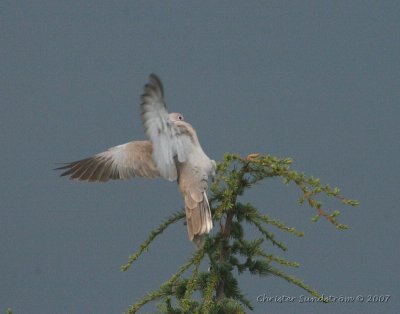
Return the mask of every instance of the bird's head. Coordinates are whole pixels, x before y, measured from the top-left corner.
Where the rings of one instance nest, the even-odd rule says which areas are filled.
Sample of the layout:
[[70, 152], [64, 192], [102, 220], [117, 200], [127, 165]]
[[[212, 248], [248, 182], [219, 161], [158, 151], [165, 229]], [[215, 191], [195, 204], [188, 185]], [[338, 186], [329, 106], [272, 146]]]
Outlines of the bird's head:
[[170, 120], [174, 122], [183, 121], [184, 121], [184, 118], [182, 114], [178, 113], [170, 113], [169, 116]]

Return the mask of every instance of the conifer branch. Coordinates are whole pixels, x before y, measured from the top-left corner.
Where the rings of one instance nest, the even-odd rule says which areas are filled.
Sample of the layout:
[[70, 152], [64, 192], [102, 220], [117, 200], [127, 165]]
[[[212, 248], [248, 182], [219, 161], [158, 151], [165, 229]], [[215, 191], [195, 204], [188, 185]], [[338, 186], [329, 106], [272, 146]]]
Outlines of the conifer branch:
[[250, 222], [264, 235], [266, 239], [270, 241], [271, 243], [279, 248], [284, 251], [288, 250], [287, 249], [287, 247], [282, 243], [275, 240], [275, 236], [264, 228], [259, 222], [255, 220], [251, 220]]
[[[209, 198], [215, 224], [220, 226], [216, 234], [208, 237], [203, 248], [195, 252], [189, 260], [167, 281], [158, 289], [148, 294], [129, 308], [129, 313], [134, 313], [144, 305], [155, 300], [162, 300], [161, 311], [169, 313], [245, 313], [244, 308], [253, 309], [250, 301], [245, 298], [233, 273], [236, 268], [239, 274], [246, 271], [253, 275], [265, 276], [272, 275], [279, 277], [303, 289], [315, 297], [321, 297], [319, 293], [300, 280], [271, 265], [275, 263], [285, 267], [299, 267], [299, 264], [268, 253], [262, 247], [271, 243], [286, 252], [287, 247], [275, 239], [275, 235], [269, 230], [270, 226], [299, 237], [305, 234], [289, 226], [279, 220], [270, 218], [249, 203], [243, 204], [237, 200], [246, 190], [262, 180], [280, 176], [285, 184], [294, 183], [301, 191], [300, 204], [305, 202], [318, 212], [311, 220], [317, 221], [321, 216], [341, 230], [347, 227], [336, 220], [340, 213], [337, 209], [331, 213], [322, 208], [322, 203], [317, 200], [317, 196], [324, 195], [338, 199], [344, 205], [356, 206], [359, 202], [342, 196], [338, 188], [332, 188], [328, 185], [322, 185], [319, 179], [309, 177], [290, 169], [291, 159], [281, 159], [271, 156], [252, 154], [244, 158], [234, 154], [226, 154], [223, 161], [217, 165], [217, 174], [211, 187], [213, 195]], [[185, 217], [185, 212], [176, 212], [157, 228], [151, 232], [147, 240], [143, 242], [138, 251], [130, 257], [128, 263], [121, 268], [126, 271], [142, 253], [147, 250], [152, 241], [170, 225]], [[261, 233], [262, 239], [246, 240], [242, 224], [244, 220], [253, 226]], [[206, 255], [209, 259], [210, 267], [207, 272], [200, 272], [199, 268]], [[194, 298], [194, 291], [198, 291], [202, 294], [200, 300]], [[184, 274], [193, 267], [191, 276], [184, 278]]]
[[203, 302], [202, 311], [205, 313], [210, 313], [211, 308], [214, 302], [214, 299], [213, 294], [215, 291], [217, 287], [219, 279], [219, 275], [215, 269], [211, 267], [211, 271], [207, 278], [206, 286], [205, 287], [203, 297], [204, 301]]
[[275, 256], [271, 254], [267, 254], [264, 252], [259, 252], [258, 255], [265, 257], [268, 262], [272, 261], [284, 266], [293, 267], [299, 268], [298, 267], [301, 265], [297, 262], [294, 262], [288, 261], [280, 257]]
[[142, 298], [136, 303], [129, 308], [127, 313], [129, 314], [133, 314], [135, 313], [142, 307], [146, 304], [154, 300], [160, 299], [160, 298], [172, 295], [173, 293], [170, 286], [166, 284], [164, 284], [157, 290], [147, 294], [146, 296]]
[[186, 286], [186, 290], [183, 298], [181, 302], [182, 303], [182, 307], [184, 312], [189, 312], [190, 308], [191, 301], [192, 295], [196, 288], [197, 288], [198, 282], [198, 277], [199, 267], [202, 260], [204, 256], [205, 252], [204, 248], [202, 248], [197, 251], [194, 256], [192, 265], [194, 265], [194, 267], [191, 278], [188, 281]]
[[131, 266], [142, 254], [144, 252], [148, 250], [150, 245], [155, 239], [156, 237], [162, 233], [172, 224], [184, 218], [186, 214], [182, 211], [180, 211], [173, 214], [168, 218], [156, 229], [152, 231], [151, 231], [149, 236], [140, 246], [139, 250], [133, 254], [129, 256], [128, 261], [127, 263], [121, 266], [121, 270], [123, 271], [127, 271]]
[[337, 222], [336, 217], [340, 215], [340, 212], [336, 210], [332, 214], [328, 214], [322, 207], [322, 203], [314, 199], [314, 197], [322, 192], [327, 196], [337, 198], [344, 205], [356, 206], [359, 205], [359, 201], [346, 198], [340, 194], [340, 190], [337, 188], [331, 188], [329, 184], [321, 185], [320, 180], [311, 176], [307, 177], [302, 173], [297, 172], [289, 169], [292, 162], [291, 158], [281, 159], [267, 155], [255, 154], [251, 154], [244, 158], [235, 154], [228, 154], [224, 156], [229, 160], [237, 160], [245, 167], [249, 167], [252, 172], [252, 178], [251, 183], [254, 183], [267, 177], [273, 177], [278, 176], [282, 178], [285, 184], [293, 182], [300, 188], [303, 194], [299, 201], [302, 204], [306, 199], [311, 208], [317, 209], [317, 216], [314, 216], [312, 220], [317, 221], [319, 217], [323, 217], [339, 229], [348, 229], [346, 225]]
[[[204, 249], [195, 252], [188, 262], [181, 266], [178, 272], [176, 273], [157, 290], [149, 293], [129, 308], [128, 313], [131, 314], [136, 313], [136, 311], [146, 304], [154, 300], [166, 298], [173, 295], [177, 293], [177, 289], [183, 281], [181, 279], [182, 274], [186, 272], [192, 265], [197, 265], [194, 267], [198, 267], [205, 253]], [[192, 277], [197, 279], [197, 275]], [[189, 292], [188, 297], [192, 296]], [[186, 281], [185, 284], [186, 284], [190, 281]]]
[[321, 296], [318, 292], [307, 285], [301, 280], [293, 276], [288, 275], [276, 268], [270, 268], [270, 270], [271, 274], [272, 274], [283, 279], [284, 279], [290, 283], [295, 285], [310, 293], [312, 295], [318, 298], [321, 298]]

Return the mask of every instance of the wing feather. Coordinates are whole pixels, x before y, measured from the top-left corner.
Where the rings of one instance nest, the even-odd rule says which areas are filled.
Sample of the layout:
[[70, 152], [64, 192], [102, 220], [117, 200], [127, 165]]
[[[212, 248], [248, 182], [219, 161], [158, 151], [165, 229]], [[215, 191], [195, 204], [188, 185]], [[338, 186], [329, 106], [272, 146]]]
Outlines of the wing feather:
[[60, 167], [54, 170], [65, 170], [60, 176], [70, 176], [71, 179], [106, 182], [111, 179], [129, 179], [137, 176], [142, 177], [154, 178], [160, 175], [152, 156], [152, 143], [149, 141], [135, 141], [113, 147], [106, 151], [85, 159], [80, 160], [68, 163], [64, 166]]
[[163, 87], [160, 79], [155, 74], [151, 74], [149, 78], [149, 83], [144, 86], [144, 93], [142, 96], [141, 115], [145, 133], [153, 145], [153, 157], [162, 177], [172, 181], [177, 179], [177, 171], [175, 159], [182, 163], [187, 160], [187, 150], [191, 141], [188, 136], [184, 133], [170, 120], [164, 99]]

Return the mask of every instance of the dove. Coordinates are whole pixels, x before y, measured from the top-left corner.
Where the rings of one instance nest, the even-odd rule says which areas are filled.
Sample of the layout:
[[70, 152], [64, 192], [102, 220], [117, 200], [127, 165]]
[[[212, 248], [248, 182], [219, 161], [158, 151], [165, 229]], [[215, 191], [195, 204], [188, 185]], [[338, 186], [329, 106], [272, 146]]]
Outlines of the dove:
[[72, 179], [91, 182], [103, 182], [119, 179], [123, 180], [137, 177], [154, 178], [158, 177], [177, 182], [184, 200], [188, 237], [199, 249], [204, 245], [204, 236], [209, 233], [213, 226], [209, 202], [207, 197], [208, 179], [216, 174], [216, 162], [208, 157], [202, 149], [195, 130], [192, 125], [185, 121], [183, 115], [179, 113], [168, 113], [164, 97], [164, 91], [162, 81], [154, 74], [150, 74], [149, 81], [144, 87], [144, 92], [141, 97], [141, 119], [147, 140], [133, 141], [112, 147], [105, 151], [84, 159], [68, 163], [54, 170], [63, 170], [60, 176], [68, 176]]

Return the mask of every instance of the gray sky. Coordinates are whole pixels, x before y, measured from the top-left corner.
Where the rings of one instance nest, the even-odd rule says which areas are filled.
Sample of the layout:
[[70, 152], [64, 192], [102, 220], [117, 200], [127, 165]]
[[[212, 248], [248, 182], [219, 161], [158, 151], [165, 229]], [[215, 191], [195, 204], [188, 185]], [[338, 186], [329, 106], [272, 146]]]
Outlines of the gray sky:
[[[77, 2], [67, 1], [2, 1], [0, 8], [1, 47], [0, 52], [0, 142], [2, 149], [0, 174], [0, 312], [11, 306], [16, 313], [120, 313], [148, 291], [156, 288], [182, 265], [195, 249], [187, 239], [185, 226], [177, 224], [165, 233], [128, 273], [120, 272], [119, 267], [161, 220], [182, 207], [182, 200], [175, 184], [160, 180], [136, 180], [103, 184], [81, 183], [59, 178], [53, 170], [57, 163], [83, 158], [130, 140], [144, 138], [139, 113], [139, 98], [149, 73], [156, 72], [164, 82], [168, 107], [172, 111], [182, 112], [197, 130], [202, 146], [210, 157], [219, 161], [225, 152], [249, 153], [260, 152], [295, 159], [294, 168], [340, 187], [344, 195], [361, 200], [361, 207], [342, 209], [341, 222], [350, 225], [351, 230], [340, 232], [326, 222], [310, 223], [313, 210], [295, 203], [299, 195], [294, 187], [283, 187], [277, 179], [260, 185], [245, 196], [264, 212], [304, 231], [305, 238], [293, 238], [271, 229], [290, 249], [282, 257], [302, 263], [300, 269], [287, 270], [327, 296], [392, 295], [388, 303], [329, 304], [256, 303], [257, 295], [300, 297], [304, 292], [276, 277], [255, 279], [245, 275], [239, 277], [243, 291], [256, 307], [255, 313], [318, 313], [395, 313], [399, 306], [399, 194], [398, 190], [400, 93], [400, 5], [398, 1], [253, 1], [120, 1], [116, 2], [94, 1]], [[339, 203], [327, 203], [335, 210]]]

